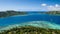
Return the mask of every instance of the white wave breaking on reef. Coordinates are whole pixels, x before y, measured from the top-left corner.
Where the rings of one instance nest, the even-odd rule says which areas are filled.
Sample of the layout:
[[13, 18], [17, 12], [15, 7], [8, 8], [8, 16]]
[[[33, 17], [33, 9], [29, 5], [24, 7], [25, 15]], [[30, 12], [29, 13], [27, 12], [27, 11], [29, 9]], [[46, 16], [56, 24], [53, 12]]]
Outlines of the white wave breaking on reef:
[[9, 30], [13, 28], [17, 28], [15, 27], [19, 28], [23, 26], [23, 27], [26, 26], [32, 26], [36, 27], [45, 28], [56, 29], [60, 29], [60, 25], [56, 24], [46, 21], [29, 21], [31, 22], [19, 23], [21, 24], [10, 25], [1, 29], [0, 28], [0, 32], [3, 32], [3, 30]]

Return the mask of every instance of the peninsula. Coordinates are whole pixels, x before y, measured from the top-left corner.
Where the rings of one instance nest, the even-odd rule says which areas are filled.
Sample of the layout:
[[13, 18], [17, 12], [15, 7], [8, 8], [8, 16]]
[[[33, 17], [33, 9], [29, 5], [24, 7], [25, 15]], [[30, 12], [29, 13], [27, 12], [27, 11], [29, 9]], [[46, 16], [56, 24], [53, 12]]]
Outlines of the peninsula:
[[28, 14], [26, 12], [22, 12], [18, 11], [8, 10], [10, 11], [0, 11], [0, 17], [7, 17], [15, 15], [21, 15]]

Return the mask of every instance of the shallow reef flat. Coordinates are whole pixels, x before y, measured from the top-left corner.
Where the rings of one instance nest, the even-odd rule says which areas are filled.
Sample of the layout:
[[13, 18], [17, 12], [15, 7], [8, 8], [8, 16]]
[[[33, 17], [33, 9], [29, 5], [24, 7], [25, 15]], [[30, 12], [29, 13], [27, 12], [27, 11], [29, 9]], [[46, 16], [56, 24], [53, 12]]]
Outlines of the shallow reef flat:
[[29, 21], [31, 22], [19, 23], [21, 24], [10, 25], [5, 27], [1, 29], [0, 30], [0, 34], [60, 34], [60, 25], [53, 23], [52, 23], [45, 21]]

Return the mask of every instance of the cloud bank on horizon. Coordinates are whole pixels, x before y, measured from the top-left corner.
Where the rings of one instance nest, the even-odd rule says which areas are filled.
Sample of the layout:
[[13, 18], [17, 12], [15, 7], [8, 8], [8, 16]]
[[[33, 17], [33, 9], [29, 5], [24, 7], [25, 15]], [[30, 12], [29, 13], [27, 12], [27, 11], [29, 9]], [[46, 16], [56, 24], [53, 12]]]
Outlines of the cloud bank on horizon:
[[42, 7], [46, 7], [47, 11], [60, 11], [60, 5], [59, 4], [55, 4], [53, 7], [53, 5], [41, 4]]
[[0, 11], [10, 10], [23, 11], [60, 11], [60, 0], [0, 0]]

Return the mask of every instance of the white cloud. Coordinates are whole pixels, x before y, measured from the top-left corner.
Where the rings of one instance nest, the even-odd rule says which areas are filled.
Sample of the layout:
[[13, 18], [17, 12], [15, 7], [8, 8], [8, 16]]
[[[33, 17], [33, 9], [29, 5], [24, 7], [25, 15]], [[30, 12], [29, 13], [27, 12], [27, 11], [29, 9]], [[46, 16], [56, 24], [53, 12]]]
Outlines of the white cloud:
[[44, 3], [40, 5], [43, 7], [40, 9], [44, 9], [48, 11], [60, 11], [60, 5], [58, 4], [52, 5], [48, 5]]
[[41, 4], [41, 6], [47, 6], [47, 4]]
[[49, 5], [51, 6], [47, 6], [47, 10], [50, 11], [60, 11], [60, 6], [57, 4], [54, 5], [56, 6]]
[[[60, 5], [57, 4], [53, 5], [41, 4], [41, 5], [43, 8], [44, 9], [45, 9], [49, 11], [60, 11]], [[44, 6], [45, 7], [43, 7], [43, 6]]]
[[58, 3], [57, 5], [56, 3], [55, 7], [59, 7]]

